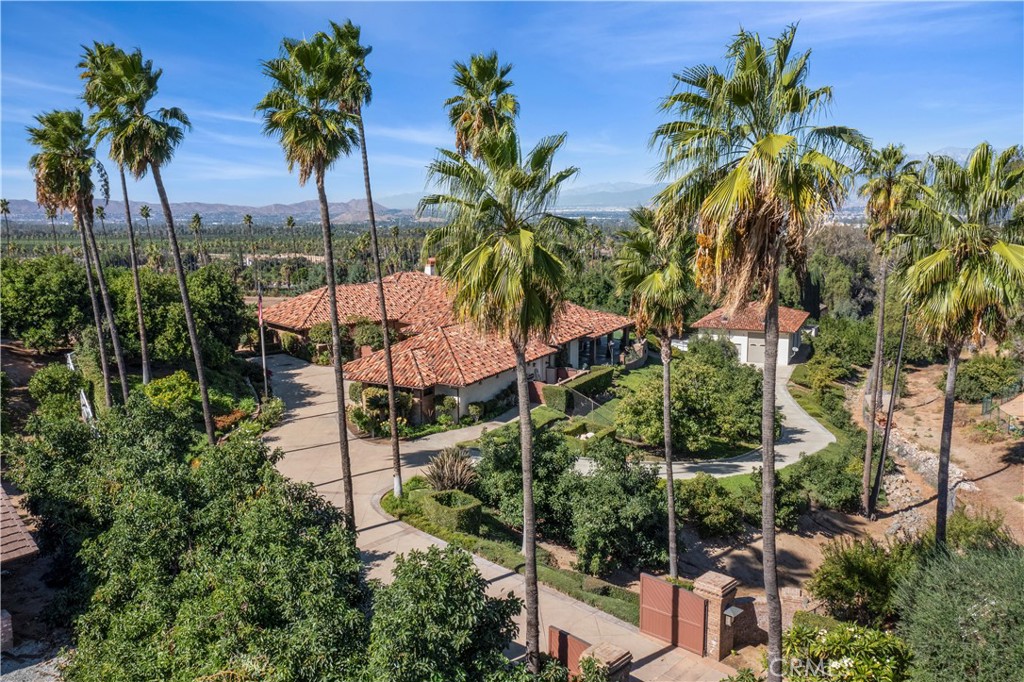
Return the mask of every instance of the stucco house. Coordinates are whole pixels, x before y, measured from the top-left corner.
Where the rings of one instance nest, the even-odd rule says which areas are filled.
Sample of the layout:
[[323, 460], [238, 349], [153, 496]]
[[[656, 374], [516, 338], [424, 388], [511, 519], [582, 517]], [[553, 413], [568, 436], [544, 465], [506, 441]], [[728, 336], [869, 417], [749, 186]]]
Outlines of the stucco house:
[[[708, 334], [717, 338], [726, 338], [736, 346], [740, 362], [763, 365], [765, 360], [764, 309], [762, 305], [750, 303], [729, 316], [724, 308], [718, 309], [690, 325], [695, 329], [697, 334]], [[777, 365], [788, 365], [801, 348], [801, 330], [811, 314], [801, 310], [779, 306], [779, 335]], [[685, 351], [688, 339], [673, 341], [673, 345]]]
[[[515, 379], [515, 357], [510, 343], [504, 338], [482, 334], [470, 325], [456, 321], [446, 281], [433, 274], [433, 264], [428, 264], [424, 272], [402, 272], [384, 278], [384, 294], [389, 326], [396, 330], [400, 340], [391, 347], [396, 386], [413, 394], [415, 421], [433, 418], [435, 401], [452, 395], [458, 403], [458, 417], [466, 415], [470, 404], [489, 400], [509, 387]], [[567, 303], [558, 311], [549, 339], [532, 339], [527, 348], [528, 371], [532, 382], [555, 383], [590, 366], [620, 361], [622, 342], [612, 337], [621, 330], [625, 339], [634, 323], [628, 318]], [[328, 298], [325, 287], [282, 302], [264, 311], [264, 321], [270, 328], [304, 336], [313, 325], [328, 320]], [[360, 319], [380, 322], [379, 304], [374, 283], [337, 286], [339, 318], [347, 322]], [[381, 387], [387, 385], [383, 350], [365, 354], [344, 365], [345, 379]]]

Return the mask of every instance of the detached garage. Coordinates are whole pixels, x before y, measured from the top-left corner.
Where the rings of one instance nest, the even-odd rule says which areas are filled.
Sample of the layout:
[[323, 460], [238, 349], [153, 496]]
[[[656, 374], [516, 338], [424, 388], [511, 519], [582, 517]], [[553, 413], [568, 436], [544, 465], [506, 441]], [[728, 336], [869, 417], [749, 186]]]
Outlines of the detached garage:
[[[763, 305], [749, 304], [730, 316], [721, 308], [698, 320], [692, 326], [701, 333], [707, 333], [712, 336], [728, 338], [736, 347], [741, 362], [763, 365], [765, 360], [765, 342]], [[810, 314], [805, 311], [779, 306], [779, 326], [778, 365], [788, 365], [800, 349], [800, 332]]]

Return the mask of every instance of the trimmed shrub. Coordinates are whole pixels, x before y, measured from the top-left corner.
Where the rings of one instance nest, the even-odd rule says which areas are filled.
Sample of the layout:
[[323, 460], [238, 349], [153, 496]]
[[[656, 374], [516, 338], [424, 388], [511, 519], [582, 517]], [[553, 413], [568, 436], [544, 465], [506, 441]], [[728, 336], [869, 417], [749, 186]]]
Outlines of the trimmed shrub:
[[[367, 321], [363, 321], [356, 324], [353, 330], [352, 339], [357, 347], [368, 346], [374, 351], [382, 349], [384, 340], [383, 332], [380, 324], [375, 322]], [[388, 327], [389, 339], [392, 343], [396, 342], [397, 338], [395, 331]]]
[[168, 376], [154, 380], [144, 387], [144, 391], [154, 404], [167, 410], [177, 415], [186, 415], [189, 419], [194, 421], [200, 419], [202, 415], [202, 408], [198, 382], [192, 379], [190, 375], [183, 370], [179, 370]]
[[349, 398], [353, 403], [362, 404], [362, 401], [364, 386], [362, 382], [351, 382], [349, 389]]
[[892, 620], [896, 613], [895, 596], [899, 582], [917, 566], [920, 554], [920, 544], [903, 542], [883, 543], [869, 537], [861, 539], [840, 538], [824, 547], [822, 564], [815, 570], [806, 587], [814, 597], [824, 601], [833, 617], [868, 625], [880, 626]]
[[906, 643], [893, 633], [849, 625], [823, 632], [817, 629], [794, 625], [783, 637], [783, 660], [786, 664], [785, 679], [791, 682], [823, 682], [827, 680], [843, 680], [851, 682], [875, 682], [879, 680], [898, 682], [908, 679], [911, 653]]
[[[808, 497], [798, 476], [781, 477], [777, 472], [775, 486], [775, 499], [776, 527], [788, 530], [796, 530], [799, 517], [808, 509]], [[750, 473], [750, 481], [742, 486], [737, 498], [744, 517], [748, 522], [756, 526], [761, 525], [762, 495], [762, 469], [759, 467]]]
[[[988, 355], [979, 355], [962, 363], [957, 371], [955, 387], [955, 398], [967, 402], [980, 402], [988, 396], [1006, 394], [1012, 387], [1019, 386], [1024, 376], [1024, 367], [1013, 358]], [[940, 390], [945, 390], [946, 373], [943, 373], [939, 386]]]
[[77, 411], [79, 399], [78, 391], [86, 386], [82, 376], [61, 363], [53, 363], [47, 365], [38, 371], [29, 379], [28, 386], [29, 394], [39, 404], [40, 412], [50, 417], [71, 416]]
[[317, 344], [324, 344], [331, 345], [333, 341], [331, 326], [330, 322], [320, 322], [309, 328], [307, 335], [310, 341]]
[[567, 389], [576, 391], [586, 396], [591, 397], [605, 392], [611, 387], [614, 376], [613, 367], [605, 365], [603, 366], [595, 366], [585, 375], [575, 378], [562, 385]]
[[809, 628], [816, 630], [823, 630], [828, 631], [837, 628], [845, 627], [845, 624], [829, 616], [808, 611], [795, 611], [793, 618], [792, 625]]
[[702, 471], [692, 479], [676, 481], [675, 505], [677, 514], [682, 518], [694, 524], [701, 535], [707, 537], [719, 537], [731, 534], [739, 530], [742, 520], [742, 514], [739, 503], [716, 478]]
[[573, 407], [572, 396], [563, 385], [546, 385], [542, 387], [542, 394], [545, 405], [557, 411], [564, 413], [568, 413]]
[[424, 473], [425, 480], [436, 490], [457, 490], [466, 491], [470, 489], [477, 480], [477, 473], [466, 449], [457, 447], [450, 447], [442, 450], [431, 459]]
[[418, 502], [424, 516], [433, 523], [459, 532], [475, 535], [479, 533], [482, 514], [482, 504], [478, 499], [461, 490], [443, 490], [426, 494]]
[[483, 418], [485, 411], [485, 405], [481, 402], [473, 402], [468, 405], [467, 410], [468, 415], [474, 423], [479, 423]]
[[901, 584], [896, 600], [901, 618], [898, 632], [906, 639], [914, 654], [914, 679], [938, 682], [969, 680], [983, 682], [1001, 682], [1005, 680], [1019, 680], [1024, 669], [1024, 597], [1020, 588], [1024, 583], [1024, 549], [1015, 547], [996, 551], [939, 554]]
[[436, 411], [438, 415], [446, 415], [450, 417], [454, 420], [458, 416], [457, 413], [459, 404], [457, 399], [455, 396], [447, 395], [441, 398], [436, 404]]

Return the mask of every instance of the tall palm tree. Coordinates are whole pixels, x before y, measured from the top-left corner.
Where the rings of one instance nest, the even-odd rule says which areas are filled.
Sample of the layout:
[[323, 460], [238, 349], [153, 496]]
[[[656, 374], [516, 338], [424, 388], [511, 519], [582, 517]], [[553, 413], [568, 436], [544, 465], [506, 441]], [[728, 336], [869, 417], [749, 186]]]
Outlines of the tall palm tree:
[[55, 224], [55, 219], [57, 215], [57, 209], [52, 206], [45, 206], [45, 214], [51, 225], [51, 230], [54, 247], [54, 253], [57, 254], [60, 250]]
[[778, 278], [784, 252], [802, 257], [805, 235], [842, 202], [851, 171], [840, 159], [849, 144], [864, 146], [863, 137], [849, 128], [813, 126], [832, 98], [831, 87], [809, 88], [806, 83], [810, 53], [793, 54], [794, 25], [765, 45], [757, 34], [741, 31], [727, 49], [728, 68], [724, 73], [709, 64], [692, 67], [675, 76], [677, 89], [663, 101], [662, 109], [680, 117], [657, 128], [651, 140], [664, 151], [663, 174], [674, 179], [658, 197], [662, 210], [696, 215], [698, 249], [696, 259], [698, 283], [734, 310], [745, 304], [752, 292], [758, 296], [765, 313], [765, 352], [762, 417], [762, 507], [763, 571], [768, 610], [768, 677], [773, 682], [781, 680], [781, 605], [779, 599], [775, 534], [775, 408], [779, 323]]
[[103, 319], [93, 280], [90, 254], [86, 238], [80, 194], [84, 191], [93, 192], [91, 180], [88, 176], [92, 169], [83, 168], [85, 160], [66, 154], [68, 145], [55, 130], [61, 122], [57, 111], [37, 118], [41, 125], [37, 132], [33, 134], [33, 143], [40, 147], [40, 152], [31, 157], [29, 165], [33, 171], [38, 203], [50, 210], [72, 211], [75, 221], [75, 226], [80, 235], [83, 260], [97, 338], [100, 367], [104, 385], [105, 404], [108, 408], [112, 406], [112, 390], [110, 370], [103, 330]]
[[915, 312], [915, 319], [926, 337], [945, 346], [948, 361], [939, 454], [936, 542], [945, 544], [948, 511], [949, 465], [955, 398], [955, 383], [961, 353], [968, 340], [980, 346], [990, 337], [998, 343], [1006, 334], [1011, 315], [1018, 313], [1024, 301], [1024, 152], [1019, 144], [998, 153], [986, 142], [974, 148], [963, 167], [950, 157], [940, 156], [931, 159], [933, 179], [931, 190], [924, 198], [921, 219], [896, 241], [909, 245], [909, 254], [899, 266], [903, 298]]
[[149, 221], [151, 216], [151, 208], [145, 204], [140, 207], [140, 216], [144, 219], [146, 226], [147, 240], [152, 244], [152, 234]]
[[107, 233], [105, 229], [105, 206], [95, 206], [95, 216], [100, 220], [101, 224], [101, 233], [103, 237], [104, 242], [108, 241], [107, 237]]
[[189, 226], [190, 230], [193, 234], [196, 248], [197, 260], [200, 266], [206, 265], [208, 261], [202, 239], [202, 216], [197, 212], [192, 215]]
[[[119, 376], [123, 400], [127, 403], [129, 387], [123, 352], [116, 326], [110, 297], [93, 228], [93, 193], [96, 188], [91, 175], [95, 171], [100, 179], [100, 191], [105, 200], [109, 195], [109, 185], [105, 170], [96, 158], [93, 140], [95, 129], [87, 125], [81, 110], [61, 111], [56, 110], [35, 116], [38, 126], [28, 128], [29, 141], [42, 150], [30, 159], [30, 166], [35, 169], [38, 178], [50, 172], [63, 175], [63, 179], [41, 183], [37, 180], [37, 190], [56, 186], [58, 194], [51, 198], [41, 197], [43, 206], [66, 206], [74, 210], [82, 228], [85, 245], [84, 253], [87, 261], [92, 258]], [[103, 344], [102, 333], [98, 343]], [[108, 386], [107, 399], [111, 398]]]
[[9, 221], [10, 207], [9, 200], [4, 198], [5, 199], [0, 199], [0, 213], [3, 217], [4, 227], [7, 234], [8, 242], [9, 246], [11, 241]]
[[519, 112], [519, 105], [516, 96], [510, 92], [514, 82], [507, 78], [513, 67], [511, 64], [500, 64], [497, 53], [493, 51], [489, 55], [480, 54], [472, 55], [468, 64], [456, 61], [453, 66], [455, 73], [452, 83], [461, 89], [461, 93], [446, 100], [444, 105], [448, 110], [449, 120], [456, 133], [456, 149], [462, 156], [472, 153], [475, 158], [479, 158], [477, 147], [480, 138], [485, 135], [499, 132], [501, 128], [513, 124]]
[[873, 150], [866, 154], [864, 166], [860, 172], [867, 180], [858, 193], [867, 199], [865, 210], [869, 223], [866, 237], [874, 243], [879, 256], [879, 286], [876, 298], [876, 330], [874, 356], [867, 382], [866, 392], [868, 403], [867, 436], [862, 477], [862, 510], [866, 517], [871, 515], [871, 475], [877, 410], [881, 409], [878, 397], [881, 393], [884, 374], [884, 326], [885, 322], [889, 255], [887, 251], [892, 233], [899, 229], [898, 222], [901, 215], [906, 213], [909, 202], [916, 199], [921, 189], [919, 161], [907, 161], [903, 146], [890, 144], [880, 150]]
[[673, 336], [682, 332], [686, 315], [693, 303], [694, 286], [692, 264], [696, 246], [692, 233], [687, 230], [678, 230], [672, 239], [666, 240], [656, 224], [655, 214], [650, 208], [637, 208], [630, 213], [635, 228], [618, 233], [623, 243], [614, 262], [620, 292], [630, 296], [630, 312], [636, 322], [638, 334], [643, 337], [649, 328], [658, 335], [663, 369], [663, 420], [668, 520], [669, 569], [671, 578], [677, 578], [677, 545], [671, 416], [671, 343]]
[[336, 60], [336, 71], [332, 74], [336, 81], [335, 98], [338, 102], [339, 109], [351, 115], [355, 121], [362, 160], [362, 166], [369, 224], [371, 251], [382, 331], [389, 411], [390, 441], [392, 453], [393, 483], [393, 493], [396, 498], [402, 496], [401, 456], [398, 429], [398, 414], [387, 309], [383, 285], [383, 277], [372, 194], [363, 116], [364, 106], [369, 104], [372, 98], [372, 88], [369, 81], [371, 75], [366, 65], [366, 59], [373, 49], [360, 44], [360, 28], [348, 20], [343, 26], [332, 21], [330, 33], [320, 33], [316, 37], [330, 58]]
[[[115, 136], [118, 130], [126, 125], [130, 112], [116, 106], [117, 94], [124, 89], [134, 87], [126, 81], [126, 72], [121, 67], [129, 57], [123, 51], [111, 44], [94, 43], [93, 48], [86, 48], [79, 66], [82, 71], [81, 77], [86, 81], [82, 99], [91, 107], [99, 108], [90, 118], [90, 123], [97, 125], [97, 141], [111, 137], [110, 153], [118, 168], [124, 204], [129, 246], [129, 260], [133, 283], [140, 348], [143, 384], [149, 384], [151, 377], [149, 354], [142, 299], [141, 285], [138, 271], [139, 263], [126, 180], [125, 166], [134, 150], [125, 147], [122, 139]], [[103, 220], [102, 207], [97, 207], [97, 215]], [[130, 69], [127, 73], [139, 73]]]
[[174, 107], [147, 111], [148, 105], [157, 92], [162, 70], [154, 68], [152, 62], [144, 59], [140, 51], [135, 49], [119, 62], [119, 72], [103, 87], [117, 93], [105, 100], [104, 107], [123, 110], [127, 115], [111, 137], [111, 144], [132, 152], [125, 159], [127, 168], [136, 179], [141, 179], [147, 172], [151, 172], [159, 197], [167, 229], [171, 254], [173, 260], [199, 386], [206, 434], [211, 445], [215, 442], [214, 425], [201, 346], [193, 312], [170, 204], [160, 169], [172, 160], [175, 150], [184, 137], [184, 129], [190, 128], [190, 120], [181, 109]]
[[561, 306], [570, 275], [580, 264], [575, 244], [577, 221], [549, 213], [564, 182], [578, 174], [575, 167], [552, 172], [553, 157], [565, 141], [565, 134], [544, 138], [527, 155], [523, 154], [514, 128], [509, 126], [478, 141], [479, 163], [473, 163], [456, 151], [440, 150], [440, 157], [429, 165], [429, 177], [443, 192], [422, 198], [418, 212], [437, 211], [449, 221], [428, 234], [423, 249], [438, 256], [441, 274], [453, 288], [453, 309], [459, 319], [471, 322], [481, 331], [506, 337], [515, 354], [523, 484], [523, 544], [526, 586], [526, 644], [528, 669], [536, 673], [539, 667], [539, 633], [536, 555], [536, 526], [533, 498], [533, 428], [531, 423], [526, 358], [527, 345], [534, 339], [546, 339]]
[[285, 226], [290, 237], [293, 253], [297, 253], [296, 230], [296, 222], [293, 216], [290, 215], [286, 217]]
[[297, 166], [300, 185], [304, 185], [310, 177], [314, 178], [319, 199], [330, 322], [332, 331], [333, 360], [345, 514], [350, 527], [354, 528], [354, 505], [346, 420], [340, 332], [338, 316], [334, 252], [328, 203], [324, 183], [326, 171], [342, 156], [349, 154], [357, 140], [351, 116], [335, 107], [336, 85], [333, 78], [325, 77], [333, 62], [321, 47], [308, 41], [287, 40], [282, 41], [280, 56], [262, 62], [264, 74], [271, 79], [271, 89], [255, 107], [263, 115], [263, 134], [279, 138], [290, 172]]

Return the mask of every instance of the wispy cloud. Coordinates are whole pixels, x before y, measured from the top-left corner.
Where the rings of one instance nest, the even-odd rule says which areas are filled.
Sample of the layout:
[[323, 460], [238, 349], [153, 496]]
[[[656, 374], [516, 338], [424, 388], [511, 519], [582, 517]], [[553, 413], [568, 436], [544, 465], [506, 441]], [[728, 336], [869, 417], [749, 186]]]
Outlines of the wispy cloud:
[[239, 135], [216, 132], [208, 130], [202, 130], [200, 135], [215, 142], [229, 146], [259, 149], [274, 149], [278, 147], [272, 140], [261, 135], [255, 131], [249, 135]]
[[375, 125], [369, 125], [366, 132], [368, 142], [374, 137], [382, 137], [399, 141], [434, 147], [443, 146], [451, 142], [452, 134], [445, 129], [434, 127], [427, 128], [407, 127], [395, 127]]
[[386, 153], [380, 154], [373, 154], [371, 148], [371, 161], [375, 164], [400, 167], [425, 169], [432, 159], [429, 156], [417, 157]]
[[284, 177], [287, 172], [283, 164], [275, 165], [247, 162], [232, 161], [222, 158], [216, 158], [200, 155], [183, 154], [175, 158], [175, 170], [180, 173], [184, 173], [190, 180], [221, 181], [247, 180]]
[[258, 124], [261, 122], [254, 114], [250, 113], [231, 111], [223, 111], [204, 109], [195, 109], [188, 113], [195, 119], [208, 118], [226, 121]]
[[81, 94], [81, 90], [63, 86], [30, 78], [25, 78], [20, 76], [4, 73], [2, 77], [2, 83], [5, 88], [12, 86], [16, 88], [39, 90], [74, 96]]

